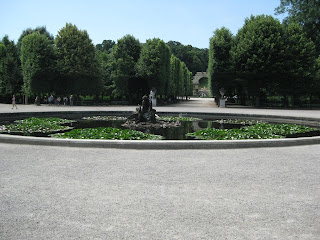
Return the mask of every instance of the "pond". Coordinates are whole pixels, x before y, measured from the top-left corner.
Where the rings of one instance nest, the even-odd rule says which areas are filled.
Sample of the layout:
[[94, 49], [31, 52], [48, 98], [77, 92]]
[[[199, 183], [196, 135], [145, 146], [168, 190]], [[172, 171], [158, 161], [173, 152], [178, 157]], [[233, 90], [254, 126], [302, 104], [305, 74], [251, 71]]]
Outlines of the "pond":
[[[164, 124], [162, 128], [151, 127], [141, 131], [148, 134], [159, 135], [166, 140], [180, 140], [203, 139], [239, 139], [262, 138], [279, 138], [269, 136], [263, 137], [255, 136], [257, 131], [269, 132], [270, 128], [274, 132], [274, 125], [268, 125], [268, 123], [254, 120], [250, 121], [246, 120], [228, 119], [226, 120], [220, 119], [202, 120], [190, 118], [192, 119], [175, 120], [178, 122], [178, 127], [168, 127]], [[8, 124], [0, 126], [0, 132], [13, 134], [34, 136], [39, 137], [50, 137], [51, 133], [61, 132], [67, 132], [73, 129], [107, 128], [127, 129], [122, 126], [126, 121], [126, 118], [120, 117], [101, 118], [97, 117], [88, 117], [80, 119], [62, 121], [60, 124], [65, 129], [60, 129], [48, 132], [43, 127], [40, 129], [25, 130], [23, 134], [21, 131], [4, 131], [4, 130]], [[275, 133], [283, 135], [280, 137], [301, 137], [320, 136], [320, 131], [317, 129], [299, 125], [281, 126], [276, 124], [277, 128]], [[226, 131], [221, 129], [229, 129], [227, 135], [225, 135]], [[44, 123], [40, 123], [40, 125], [45, 125]], [[267, 128], [262, 130], [261, 127]], [[211, 137], [213, 133], [215, 137]], [[220, 136], [222, 132], [224, 135]], [[246, 135], [251, 134], [249, 137]], [[15, 126], [18, 123], [14, 123]], [[255, 129], [254, 126], [258, 126]], [[208, 138], [204, 138], [205, 135]]]

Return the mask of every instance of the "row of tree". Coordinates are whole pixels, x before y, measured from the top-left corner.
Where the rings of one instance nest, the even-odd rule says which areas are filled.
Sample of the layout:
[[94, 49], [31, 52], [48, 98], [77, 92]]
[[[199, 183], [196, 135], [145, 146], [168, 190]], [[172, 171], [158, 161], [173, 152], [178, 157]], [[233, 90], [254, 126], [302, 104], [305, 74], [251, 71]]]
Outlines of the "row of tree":
[[47, 32], [44, 27], [25, 30], [21, 35], [16, 45], [5, 36], [0, 43], [0, 96], [6, 98], [10, 95], [20, 92], [28, 96], [53, 93], [58, 95], [67, 94], [95, 95], [102, 94], [135, 103], [140, 101], [141, 97], [152, 89], [157, 91], [158, 96], [170, 98], [192, 94], [192, 74], [183, 62], [173, 55], [171, 50], [165, 42], [156, 38], [148, 40], [143, 45], [131, 35], [127, 35], [115, 42], [107, 39], [95, 47], [86, 31], [79, 30], [75, 25], [68, 24], [60, 30], [55, 38]]
[[190, 45], [184, 45], [179, 42], [175, 41], [170, 41], [167, 43], [171, 50], [172, 54], [173, 54], [186, 64], [188, 68], [195, 76], [196, 72], [206, 72], [208, 67], [208, 50], [207, 48], [201, 49], [194, 47]]
[[[163, 41], [157, 38], [147, 40], [145, 44], [141, 44], [137, 39], [130, 35], [126, 35], [115, 44], [109, 40], [105, 40], [102, 44], [97, 46], [99, 50], [99, 56], [104, 66], [103, 78], [107, 80], [105, 84], [107, 93], [118, 97], [122, 96], [126, 99], [133, 103], [140, 100], [141, 96], [152, 89], [156, 91], [159, 96], [174, 99], [178, 96], [192, 95], [193, 88], [192, 81], [192, 74], [183, 62], [173, 55], [168, 45]], [[179, 75], [175, 74], [172, 70], [177, 68], [179, 66]], [[177, 64], [171, 60], [176, 59]]]
[[271, 16], [260, 15], [258, 16], [252, 16], [246, 19], [244, 25], [234, 37], [231, 31], [224, 27], [215, 31], [213, 36], [210, 40], [209, 59], [208, 73], [210, 86], [212, 91], [215, 96], [219, 96], [219, 89], [223, 88], [226, 89], [228, 95], [235, 95], [239, 96], [243, 105], [249, 99], [255, 99], [255, 104], [258, 105], [268, 96], [273, 95], [282, 96], [285, 104], [290, 96], [294, 101], [294, 105], [299, 105], [299, 100], [301, 96], [320, 96], [320, 81], [319, 77], [320, 61], [319, 53], [317, 51], [315, 42], [308, 36], [302, 25], [294, 21], [289, 21], [282, 23]]

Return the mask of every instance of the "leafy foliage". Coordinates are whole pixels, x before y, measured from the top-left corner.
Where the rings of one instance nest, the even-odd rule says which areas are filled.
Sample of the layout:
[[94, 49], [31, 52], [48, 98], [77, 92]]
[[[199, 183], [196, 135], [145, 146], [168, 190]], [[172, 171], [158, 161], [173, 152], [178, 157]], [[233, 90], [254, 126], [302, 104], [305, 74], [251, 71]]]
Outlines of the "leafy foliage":
[[116, 43], [112, 40], [102, 40], [104, 41], [100, 44], [97, 44], [96, 47], [96, 49], [102, 52], [111, 53], [113, 46], [115, 46]]
[[68, 93], [75, 92], [81, 94], [91, 94], [100, 93], [102, 90], [101, 66], [98, 60], [95, 48], [87, 32], [79, 30], [76, 26], [69, 23], [67, 23], [65, 27], [61, 29], [55, 39], [55, 41], [57, 52], [57, 68], [60, 74], [59, 81], [56, 82], [56, 91], [63, 93]]
[[192, 82], [193, 76], [192, 74], [187, 67], [186, 64], [172, 54], [170, 60], [170, 77], [168, 81], [166, 95], [169, 96], [188, 96], [192, 95], [193, 88], [193, 84]]
[[175, 56], [172, 53], [170, 60], [170, 78], [168, 82], [168, 86], [167, 91], [168, 96], [175, 96], [180, 95], [179, 92], [182, 86], [181, 86], [182, 84], [180, 67], [181, 63], [180, 59]]
[[170, 48], [172, 54], [178, 58], [183, 62], [186, 64], [187, 68], [191, 71], [193, 75], [197, 72], [206, 72], [208, 67], [208, 49], [201, 49], [194, 47], [190, 45], [184, 45], [179, 42], [175, 41], [169, 41], [167, 44]]
[[136, 76], [135, 66], [139, 58], [141, 50], [141, 43], [131, 35], [127, 35], [122, 38], [118, 40], [117, 44], [114, 47], [110, 58], [112, 67], [111, 76], [113, 83], [115, 88], [114, 93], [119, 96], [123, 95], [129, 97], [130, 93], [129, 92], [129, 82], [133, 80]]
[[192, 136], [198, 139], [207, 140], [230, 140], [251, 139], [264, 139], [283, 138], [287, 135], [298, 133], [302, 133], [311, 131], [315, 130], [315, 129], [301, 125], [289, 124], [278, 124], [258, 123], [258, 124], [237, 129], [217, 129], [213, 128], [200, 130], [194, 133], [187, 134], [188, 136]]
[[[252, 16], [245, 20], [244, 26], [239, 30], [235, 40], [235, 44], [231, 50], [231, 54], [235, 72], [239, 76], [247, 80], [247, 84], [246, 88], [250, 95], [256, 96], [256, 99], [261, 96], [264, 89], [271, 91], [275, 88], [275, 83], [281, 79], [280, 73], [283, 72], [283, 62], [285, 50], [283, 42], [283, 35], [284, 35], [282, 26], [280, 22], [271, 16], [259, 15], [257, 16]], [[258, 101], [256, 103], [258, 107], [261, 102]]]
[[138, 131], [125, 129], [125, 130], [120, 129], [116, 128], [112, 128], [108, 127], [110, 128], [92, 128], [78, 129], [74, 129], [69, 132], [64, 133], [60, 133], [51, 135], [52, 137], [57, 138], [80, 139], [95, 139], [116, 140], [161, 140], [162, 138], [161, 136], [145, 133]]
[[[285, 34], [284, 39], [285, 49], [284, 70], [287, 76], [279, 81], [279, 92], [286, 95], [290, 94], [296, 96], [308, 93], [309, 92], [314, 92], [315, 79], [313, 77], [315, 58], [316, 60], [316, 51], [315, 46], [311, 39], [307, 37], [307, 36], [303, 30], [302, 26], [296, 23], [291, 23], [285, 26]], [[294, 86], [294, 88], [287, 87], [288, 85]]]
[[219, 96], [218, 92], [220, 88], [224, 87], [225, 89], [229, 84], [230, 78], [231, 74], [230, 74], [232, 66], [230, 51], [233, 45], [233, 36], [230, 30], [224, 27], [220, 29], [216, 29], [213, 36], [210, 40], [209, 58], [208, 69], [208, 75], [209, 87], [214, 95]]
[[[259, 106], [262, 101], [268, 94], [281, 95], [284, 97], [284, 103], [288, 95], [292, 96], [295, 99], [304, 94], [312, 94], [317, 95], [318, 80], [315, 76], [316, 53], [314, 44], [307, 36], [299, 24], [292, 22], [288, 24], [282, 24], [271, 16], [261, 15], [246, 18], [244, 26], [240, 29], [234, 38], [230, 31], [225, 28], [218, 29], [214, 32], [214, 36], [210, 39], [209, 62], [208, 72], [209, 78], [209, 83], [213, 95], [219, 97], [219, 88], [226, 88], [228, 96], [239, 95], [242, 104], [245, 104], [245, 99], [254, 96], [256, 106]], [[298, 105], [298, 101], [294, 101], [295, 105]]]
[[51, 90], [50, 84], [52, 83], [55, 69], [54, 62], [55, 56], [53, 46], [45, 35], [41, 35], [39, 32], [35, 32], [24, 37], [22, 41], [21, 54], [21, 59], [22, 69], [24, 84], [23, 88], [25, 93], [30, 95], [39, 92], [47, 92]]
[[13, 41], [9, 40], [8, 36], [5, 36], [0, 43], [0, 95], [11, 95], [19, 91], [21, 87], [22, 83], [22, 79], [21, 72], [19, 66], [19, 58], [17, 48]]
[[288, 15], [285, 20], [285, 25], [293, 22], [299, 23], [303, 28], [308, 37], [310, 37], [316, 45], [318, 54], [319, 54], [320, 50], [320, 0], [280, 0], [280, 6], [275, 9], [276, 14], [280, 14], [287, 13]]
[[171, 56], [169, 47], [165, 43], [164, 41], [157, 38], [153, 38], [155, 39], [150, 39], [146, 41], [142, 48], [141, 54], [136, 66], [137, 74], [141, 77], [147, 79], [149, 89], [155, 88], [157, 90], [157, 94], [164, 95], [166, 94], [166, 85], [167, 87], [170, 71], [170, 56]]
[[19, 38], [17, 43], [18, 55], [21, 55], [22, 42], [24, 37], [28, 35], [30, 35], [34, 33], [35, 32], [37, 32], [44, 36], [48, 38], [51, 44], [53, 44], [54, 40], [53, 34], [52, 36], [47, 30], [45, 26], [40, 26], [42, 27], [37, 27], [33, 29], [32, 28], [28, 28], [23, 31]]

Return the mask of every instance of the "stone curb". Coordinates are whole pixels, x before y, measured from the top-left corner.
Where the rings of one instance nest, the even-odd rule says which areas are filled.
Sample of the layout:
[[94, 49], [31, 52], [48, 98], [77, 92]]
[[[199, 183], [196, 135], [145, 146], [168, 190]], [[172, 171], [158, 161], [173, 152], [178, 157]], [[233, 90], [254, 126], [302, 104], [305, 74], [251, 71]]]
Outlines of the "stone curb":
[[127, 140], [99, 140], [77, 139], [59, 139], [39, 137], [33, 137], [10, 135], [0, 134], [0, 143], [36, 145], [47, 146], [81, 147], [92, 148], [108, 148], [131, 149], [178, 149], [225, 149], [248, 148], [277, 147], [281, 147], [305, 145], [320, 144], [320, 136], [313, 137], [278, 139], [247, 140], [143, 140], [139, 141]]
[[[127, 140], [100, 140], [78, 139], [59, 139], [39, 137], [32, 137], [0, 134], [0, 143], [23, 144], [34, 145], [57, 146], [76, 147], [99, 148], [139, 149], [220, 149], [252, 148], [271, 147], [282, 147], [303, 145], [320, 144], [320, 136], [315, 137], [293, 138], [276, 139], [246, 140], [143, 140], [139, 141]], [[278, 121], [285, 120], [300, 123], [300, 124], [307, 123], [319, 127], [320, 125], [320, 119], [312, 118], [303, 118], [287, 116], [264, 115], [236, 114], [221, 113], [217, 114], [213, 113], [193, 112], [186, 113], [170, 112], [157, 112], [161, 115], [167, 114], [176, 115], [181, 114], [185, 116], [222, 117], [250, 118], [269, 119]], [[68, 112], [68, 115], [99, 114], [117, 114], [126, 115], [132, 112], [127, 111], [117, 112], [112, 111], [100, 112], [77, 111], [75, 112]], [[40, 112], [36, 114], [30, 113], [28, 114], [33, 116], [40, 114], [43, 116], [52, 115], [66, 114], [66, 112]], [[23, 117], [27, 117], [28, 113], [22, 113]]]

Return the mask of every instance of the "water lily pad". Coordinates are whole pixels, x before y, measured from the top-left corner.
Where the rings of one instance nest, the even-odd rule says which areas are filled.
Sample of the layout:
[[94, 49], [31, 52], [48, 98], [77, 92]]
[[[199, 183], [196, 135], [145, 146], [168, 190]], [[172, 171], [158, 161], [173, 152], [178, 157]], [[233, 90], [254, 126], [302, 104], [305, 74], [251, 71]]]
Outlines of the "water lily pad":
[[139, 131], [127, 129], [122, 129], [107, 127], [109, 128], [105, 128], [99, 127], [101, 128], [92, 128], [78, 129], [74, 129], [69, 132], [64, 133], [60, 133], [51, 135], [51, 137], [57, 138], [78, 139], [95, 139], [116, 140], [160, 140], [163, 138], [162, 136], [145, 133]]
[[26, 119], [20, 120], [16, 120], [14, 123], [6, 125], [2, 125], [0, 128], [0, 133], [21, 133], [25, 135], [30, 135], [34, 133], [51, 133], [73, 129], [71, 128], [73, 127], [61, 125], [67, 123], [76, 122], [72, 120], [63, 119], [59, 118], [38, 118], [32, 117]]
[[193, 133], [188, 133], [187, 136], [197, 138], [195, 139], [210, 140], [229, 140], [250, 139], [266, 139], [283, 138], [291, 134], [308, 132], [316, 130], [316, 129], [301, 125], [291, 124], [276, 124], [262, 123], [258, 123], [258, 124], [237, 129], [221, 129], [211, 128], [203, 129]]

